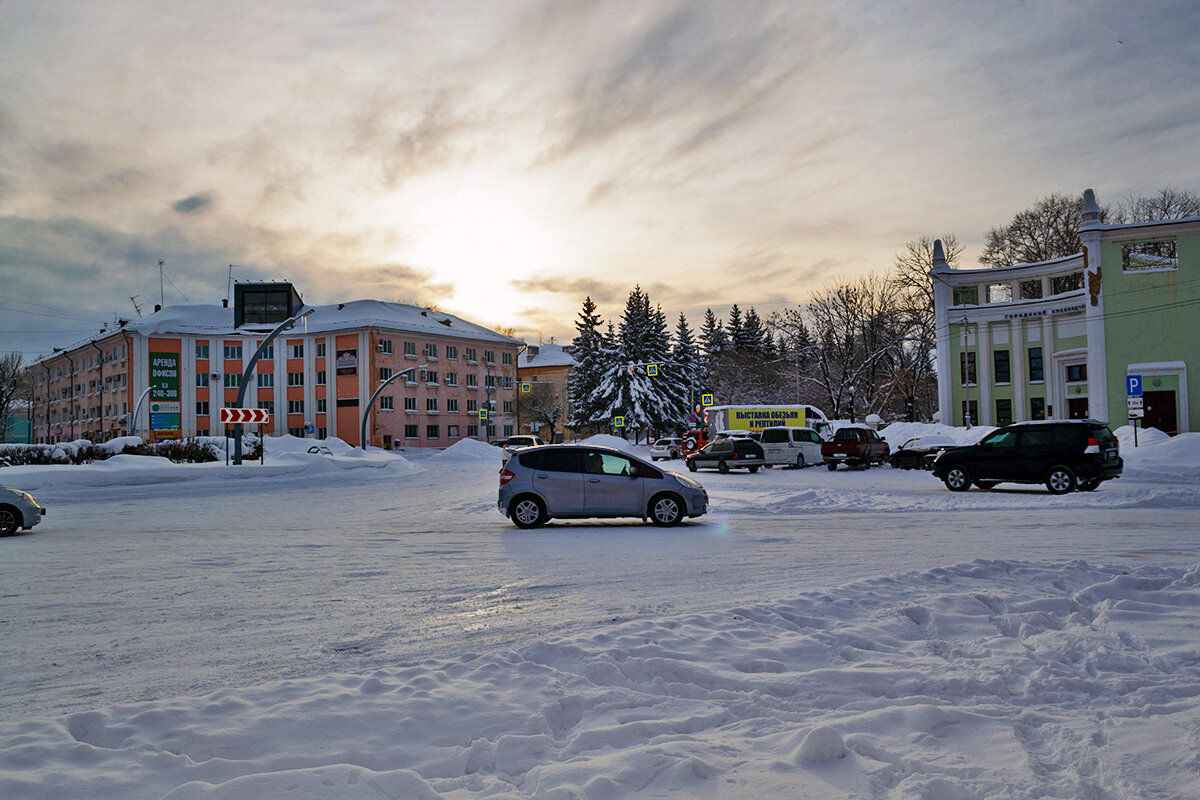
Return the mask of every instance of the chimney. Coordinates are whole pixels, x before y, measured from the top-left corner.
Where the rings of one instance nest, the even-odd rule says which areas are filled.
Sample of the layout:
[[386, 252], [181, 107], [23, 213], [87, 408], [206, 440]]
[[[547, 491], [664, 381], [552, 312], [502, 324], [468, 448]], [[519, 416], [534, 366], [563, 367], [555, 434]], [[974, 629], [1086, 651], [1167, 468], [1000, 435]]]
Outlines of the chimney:
[[162, 307], [160, 304], [155, 304], [154, 309], [154, 313], [159, 313], [157, 312], [161, 311]]
[[222, 301], [222, 307], [224, 308], [228, 308], [228, 298], [223, 298]]

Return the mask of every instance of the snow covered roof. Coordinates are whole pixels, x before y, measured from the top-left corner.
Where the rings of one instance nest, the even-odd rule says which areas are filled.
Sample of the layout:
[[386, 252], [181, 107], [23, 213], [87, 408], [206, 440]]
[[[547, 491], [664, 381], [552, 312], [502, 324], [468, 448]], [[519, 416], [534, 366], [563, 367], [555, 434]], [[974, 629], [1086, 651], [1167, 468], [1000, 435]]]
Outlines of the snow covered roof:
[[575, 359], [562, 345], [550, 343], [539, 345], [530, 345], [526, 351], [520, 355], [518, 362], [519, 368], [535, 368], [558, 367], [564, 366], [573, 367], [576, 363]]
[[[375, 327], [408, 333], [446, 336], [502, 344], [519, 344], [516, 340], [451, 314], [411, 305], [373, 300], [359, 300], [345, 303], [305, 307], [315, 309], [293, 330], [322, 333], [365, 327]], [[166, 307], [150, 316], [130, 322], [125, 329], [146, 335], [189, 334], [194, 335], [231, 335], [267, 332], [276, 326], [269, 324], [255, 324], [234, 328], [234, 308], [214, 305], [180, 305]]]

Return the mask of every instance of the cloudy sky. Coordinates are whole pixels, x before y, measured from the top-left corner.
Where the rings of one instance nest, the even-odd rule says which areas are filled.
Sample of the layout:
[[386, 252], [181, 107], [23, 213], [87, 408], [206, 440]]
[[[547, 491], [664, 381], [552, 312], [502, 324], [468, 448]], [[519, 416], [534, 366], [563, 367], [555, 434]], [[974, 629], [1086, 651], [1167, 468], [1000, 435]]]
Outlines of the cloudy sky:
[[613, 317], [636, 282], [673, 318], [682, 310], [697, 324], [705, 306], [723, 314], [732, 301], [767, 312], [804, 299], [834, 280], [888, 267], [907, 241], [954, 232], [976, 259], [986, 231], [1046, 194], [1095, 188], [1102, 204], [1169, 185], [1200, 191], [1200, 8], [1195, 0], [1128, 2], [1069, 0], [824, 0], [521, 1], [189, 2], [0, 0], [0, 348], [33, 355], [93, 333], [107, 320], [135, 315], [131, 295], [149, 311], [159, 299], [159, 260], [165, 261], [165, 302], [218, 303], [228, 279], [292, 279], [310, 304], [372, 297], [431, 304], [527, 337], [566, 340], [585, 294]]

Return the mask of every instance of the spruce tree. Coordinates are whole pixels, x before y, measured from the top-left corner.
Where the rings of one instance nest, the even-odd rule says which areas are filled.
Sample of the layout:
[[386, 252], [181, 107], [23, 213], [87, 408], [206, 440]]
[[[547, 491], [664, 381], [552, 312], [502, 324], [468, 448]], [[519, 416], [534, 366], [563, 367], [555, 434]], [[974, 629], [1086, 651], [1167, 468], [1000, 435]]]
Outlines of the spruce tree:
[[693, 333], [689, 326], [685, 315], [681, 312], [676, 326], [671, 360], [687, 383], [688, 413], [692, 412], [692, 405], [699, 401], [699, 392], [703, 384], [703, 371], [699, 349]]
[[595, 424], [598, 402], [595, 392], [602, 378], [605, 359], [603, 334], [600, 328], [602, 321], [595, 304], [588, 295], [584, 300], [582, 309], [575, 324], [577, 334], [572, 341], [572, 354], [576, 362], [569, 379], [568, 391], [571, 410], [569, 425], [577, 430]]

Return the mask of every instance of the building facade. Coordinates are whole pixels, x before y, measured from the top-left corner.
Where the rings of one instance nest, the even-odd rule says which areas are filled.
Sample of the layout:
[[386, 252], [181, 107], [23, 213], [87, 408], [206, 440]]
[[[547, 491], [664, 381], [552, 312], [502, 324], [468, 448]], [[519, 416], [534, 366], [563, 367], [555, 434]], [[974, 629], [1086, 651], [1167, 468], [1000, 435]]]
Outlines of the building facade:
[[[243, 405], [269, 410], [271, 422], [263, 432], [322, 438], [333, 436], [358, 446], [363, 410], [380, 383], [400, 373], [379, 395], [368, 414], [368, 443], [381, 447], [447, 447], [460, 439], [505, 436], [516, 432], [516, 362], [521, 342], [449, 314], [410, 305], [363, 300], [305, 308], [310, 313], [275, 339], [255, 365]], [[289, 284], [239, 284], [234, 306], [171, 306], [43, 358], [27, 369], [34, 384], [34, 439], [47, 443], [82, 438], [99, 441], [134, 433], [157, 440], [223, 434], [218, 409], [235, 405], [243, 375], [258, 348], [277, 324], [297, 312], [300, 299]]]
[[574, 436], [574, 431], [564, 425], [571, 416], [568, 385], [569, 376], [576, 362], [568, 347], [552, 343], [537, 345], [529, 345], [518, 358], [518, 379], [520, 386], [519, 402], [522, 408], [520, 429], [522, 433], [542, 436], [546, 441], [550, 441], [549, 426], [545, 420], [556, 412], [561, 412], [554, 426], [555, 433], [553, 438], [558, 441], [570, 441]]
[[1200, 409], [1190, 403], [1200, 389], [1200, 218], [1117, 225], [1102, 224], [1093, 191], [1086, 191], [1080, 231], [1084, 251], [1058, 260], [992, 269], [955, 270], [948, 267], [939, 241], [935, 246], [932, 272], [936, 311], [939, 406], [943, 423], [998, 425], [1025, 420], [1091, 418], [1107, 421], [1113, 428], [1129, 423], [1126, 376], [1141, 376], [1144, 389], [1144, 424], [1171, 433], [1200, 430]]

